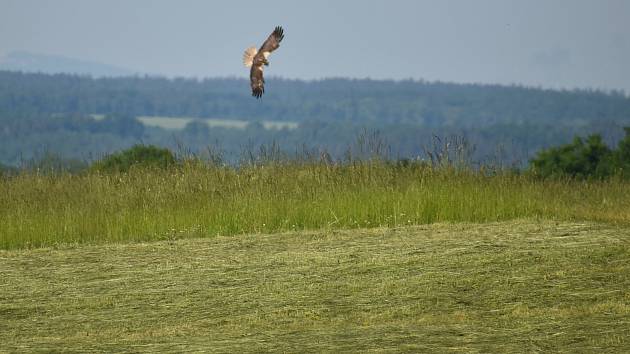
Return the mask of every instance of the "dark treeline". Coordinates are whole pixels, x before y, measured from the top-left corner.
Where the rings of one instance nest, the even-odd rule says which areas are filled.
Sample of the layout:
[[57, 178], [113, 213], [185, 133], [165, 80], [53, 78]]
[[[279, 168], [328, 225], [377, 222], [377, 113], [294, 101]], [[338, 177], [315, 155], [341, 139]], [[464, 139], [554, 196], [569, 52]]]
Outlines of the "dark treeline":
[[[392, 158], [419, 156], [440, 137], [456, 136], [465, 138], [473, 158], [525, 162], [538, 149], [568, 142], [576, 135], [600, 133], [607, 144], [613, 144], [623, 136], [621, 127], [630, 124], [630, 99], [620, 92], [605, 92], [586, 90], [559, 91], [513, 86], [443, 83], [439, 82], [336, 79], [305, 81], [268, 78], [266, 96], [261, 100], [251, 99], [247, 80], [234, 78], [212, 79], [169, 79], [157, 77], [95, 78], [72, 75], [31, 74], [0, 71], [0, 162], [14, 165], [48, 151], [75, 158], [87, 159], [143, 142], [174, 148], [181, 147], [197, 151], [218, 143], [227, 155], [236, 155], [245, 147], [276, 142], [288, 150], [300, 149], [305, 145], [341, 154], [364, 132], [380, 132], [380, 138], [390, 146]], [[254, 122], [247, 129], [207, 128], [197, 122], [178, 132], [145, 127], [136, 120], [136, 116], [159, 116], [237, 119]], [[294, 130], [267, 130], [255, 122], [263, 120], [293, 121], [301, 124]], [[95, 121], [89, 114], [106, 115], [105, 120]]]
[[0, 106], [6, 113], [114, 113], [132, 116], [178, 116], [235, 118], [249, 120], [282, 120], [301, 121], [310, 120], [421, 124], [425, 126], [448, 126], [471, 127], [500, 123], [559, 124], [573, 124], [577, 121], [613, 121], [630, 118], [630, 100], [619, 92], [606, 93], [586, 90], [558, 91], [512, 86], [469, 84], [452, 84], [439, 82], [333, 79], [309, 82], [276, 78], [268, 79], [266, 96], [260, 101], [251, 99], [248, 82], [243, 79], [170, 79], [154, 77], [105, 78], [95, 79], [88, 77], [62, 74], [54, 75], [21, 73], [0, 71]]

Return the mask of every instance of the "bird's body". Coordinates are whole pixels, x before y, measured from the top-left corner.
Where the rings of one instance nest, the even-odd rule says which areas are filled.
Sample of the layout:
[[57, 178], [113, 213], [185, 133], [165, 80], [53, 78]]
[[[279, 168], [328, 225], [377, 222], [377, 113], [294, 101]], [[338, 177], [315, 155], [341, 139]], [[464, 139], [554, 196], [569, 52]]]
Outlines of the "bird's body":
[[252, 95], [257, 98], [260, 98], [264, 92], [264, 88], [263, 67], [269, 65], [268, 57], [272, 52], [278, 48], [284, 36], [282, 27], [277, 26], [258, 51], [255, 47], [251, 47], [246, 50], [243, 56], [243, 62], [246, 67], [251, 67], [250, 72], [250, 83], [252, 91]]

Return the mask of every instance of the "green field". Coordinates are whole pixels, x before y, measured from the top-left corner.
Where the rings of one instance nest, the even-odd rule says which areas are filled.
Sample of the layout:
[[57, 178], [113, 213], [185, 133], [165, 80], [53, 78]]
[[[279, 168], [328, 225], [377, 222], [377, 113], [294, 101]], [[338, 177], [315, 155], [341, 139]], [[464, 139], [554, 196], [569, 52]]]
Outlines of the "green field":
[[379, 227], [393, 227], [441, 222], [487, 222], [529, 218], [555, 220], [593, 221], [630, 225], [630, 182], [614, 180], [600, 181], [544, 180], [507, 173], [492, 175], [449, 169], [434, 169], [417, 165], [404, 167], [374, 162], [341, 165], [282, 163], [237, 168], [204, 166], [195, 163], [166, 171], [138, 169], [124, 174], [85, 173], [78, 175], [46, 175], [31, 173], [0, 178], [0, 249], [30, 248], [69, 244], [97, 244], [258, 233], [271, 233], [295, 230], [340, 229]]
[[439, 224], [406, 227], [248, 235], [142, 243], [0, 251], [0, 351], [23, 351], [136, 352], [140, 351], [291, 352], [387, 351], [396, 352], [624, 352], [630, 348], [630, 228], [603, 224], [522, 220], [481, 224]]
[[[203, 122], [211, 128], [218, 128], [245, 129], [250, 123], [250, 121], [234, 119], [192, 118], [194, 117], [175, 117], [153, 116], [140, 116], [137, 119], [146, 126], [152, 126], [170, 130], [179, 130], [184, 128], [189, 123], [195, 121]], [[292, 130], [298, 128], [298, 123], [290, 121], [261, 121], [260, 123], [265, 129], [272, 130], [278, 130], [285, 129]]]
[[42, 174], [36, 171], [0, 176], [0, 352], [62, 351], [95, 352], [123, 351], [312, 352], [366, 351], [555, 352], [628, 351], [630, 342], [630, 182], [616, 179], [598, 180], [544, 179], [502, 171], [477, 172], [449, 167], [434, 168], [421, 164], [402, 165], [373, 161], [333, 164], [309, 162], [272, 162], [236, 167], [207, 165], [193, 159], [166, 170], [136, 168], [127, 173]]

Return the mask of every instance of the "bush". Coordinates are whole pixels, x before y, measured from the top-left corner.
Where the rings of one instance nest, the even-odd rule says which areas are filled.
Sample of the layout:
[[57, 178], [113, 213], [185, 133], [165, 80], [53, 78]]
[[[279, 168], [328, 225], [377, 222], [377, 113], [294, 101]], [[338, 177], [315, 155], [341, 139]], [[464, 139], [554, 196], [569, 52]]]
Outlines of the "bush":
[[626, 136], [619, 144], [617, 149], [611, 150], [603, 141], [599, 134], [590, 135], [585, 139], [576, 136], [572, 143], [540, 151], [530, 162], [530, 171], [541, 177], [560, 177], [565, 176], [577, 178], [604, 178], [612, 176], [630, 177], [630, 127], [625, 127]]
[[92, 167], [93, 170], [104, 172], [128, 172], [133, 166], [137, 166], [161, 169], [166, 169], [176, 164], [176, 160], [174, 155], [169, 149], [161, 148], [151, 145], [134, 145], [133, 147], [108, 156], [101, 160], [94, 163]]

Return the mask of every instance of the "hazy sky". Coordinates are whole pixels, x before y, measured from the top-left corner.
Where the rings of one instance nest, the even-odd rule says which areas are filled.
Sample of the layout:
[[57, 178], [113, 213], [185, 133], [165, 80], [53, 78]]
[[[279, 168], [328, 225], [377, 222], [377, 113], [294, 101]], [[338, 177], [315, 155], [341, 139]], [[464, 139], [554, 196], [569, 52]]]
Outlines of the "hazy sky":
[[0, 56], [12, 51], [28, 51], [100, 62], [139, 71], [172, 76], [230, 76], [247, 77], [248, 73], [240, 61], [245, 47], [260, 44], [277, 24], [284, 26], [286, 35], [282, 47], [272, 55], [268, 75], [308, 79], [328, 77], [384, 78], [403, 79], [408, 78], [446, 81], [538, 85], [545, 87], [578, 87], [630, 89], [630, 0], [557, 0], [365, 1], [244, 1], [68, 0], [0, 0]]

